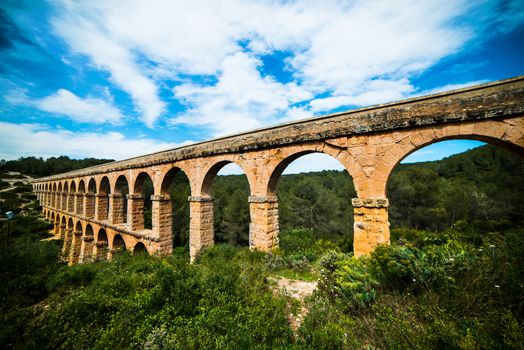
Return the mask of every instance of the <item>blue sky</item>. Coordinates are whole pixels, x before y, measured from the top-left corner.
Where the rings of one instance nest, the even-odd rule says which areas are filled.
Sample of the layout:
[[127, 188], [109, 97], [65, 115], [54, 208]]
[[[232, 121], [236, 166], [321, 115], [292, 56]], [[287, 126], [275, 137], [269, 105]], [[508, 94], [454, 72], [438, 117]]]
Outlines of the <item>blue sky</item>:
[[[25, 1], [3, 0], [0, 6], [0, 158], [9, 159], [32, 155], [46, 157], [60, 155], [122, 159], [264, 126], [506, 78], [524, 74], [524, 1], [414, 1], [197, 1], [65, 1]], [[478, 145], [474, 141], [434, 145], [411, 156], [406, 161], [437, 159]], [[330, 168], [330, 162], [318, 164]]]

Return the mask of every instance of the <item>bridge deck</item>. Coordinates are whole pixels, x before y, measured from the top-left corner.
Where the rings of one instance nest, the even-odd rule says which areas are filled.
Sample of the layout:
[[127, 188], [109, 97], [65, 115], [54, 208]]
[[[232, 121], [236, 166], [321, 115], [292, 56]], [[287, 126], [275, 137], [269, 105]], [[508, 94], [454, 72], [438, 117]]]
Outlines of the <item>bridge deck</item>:
[[513, 78], [466, 88], [429, 95], [318, 117], [307, 119], [237, 134], [168, 150], [60, 174], [40, 179], [37, 181], [62, 179], [141, 167], [212, 155], [278, 147], [289, 144], [330, 138], [421, 126], [491, 118], [509, 117], [524, 113], [524, 75]]

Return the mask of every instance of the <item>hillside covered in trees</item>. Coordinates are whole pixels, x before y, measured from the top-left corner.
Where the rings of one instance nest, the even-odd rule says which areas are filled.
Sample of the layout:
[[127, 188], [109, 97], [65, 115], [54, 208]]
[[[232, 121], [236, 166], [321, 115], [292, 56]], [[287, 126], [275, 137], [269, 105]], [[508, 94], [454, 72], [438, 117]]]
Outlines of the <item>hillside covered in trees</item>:
[[[11, 225], [11, 233], [0, 253], [0, 347], [7, 349], [413, 349], [522, 349], [524, 345], [524, 268], [524, 160], [489, 145], [436, 162], [401, 164], [395, 170], [388, 183], [392, 245], [379, 247], [371, 256], [357, 259], [351, 254], [353, 185], [347, 173], [334, 171], [282, 176], [278, 188], [281, 221], [280, 250], [268, 254], [250, 251], [247, 247], [249, 217], [247, 184], [244, 176], [218, 176], [213, 185], [216, 209], [215, 223], [218, 243], [191, 266], [185, 246], [187, 242], [187, 189], [174, 192], [177, 244], [181, 246], [169, 258], [126, 253], [115, 255], [114, 260], [70, 267], [60, 260], [61, 241], [45, 240], [52, 225], [41, 220], [38, 206], [29, 186], [19, 183], [0, 192], [0, 200], [19, 209]], [[316, 283], [316, 291], [303, 301], [277, 288], [277, 283], [286, 277]], [[4, 239], [7, 223], [0, 220], [0, 231]], [[183, 188], [184, 180], [176, 183]]]
[[[392, 228], [408, 228], [441, 231], [454, 226], [457, 222], [464, 221], [485, 220], [508, 221], [520, 224], [524, 222], [524, 161], [510, 152], [490, 145], [486, 145], [461, 154], [454, 155], [439, 161], [397, 165], [388, 182], [387, 193], [390, 203], [389, 216]], [[351, 177], [344, 171], [324, 171], [311, 173], [286, 175], [281, 177], [278, 186], [280, 228], [285, 231], [296, 228], [310, 229], [316, 238], [344, 241], [348, 244], [352, 241], [353, 215], [351, 201], [356, 195]], [[213, 194], [216, 198], [215, 205], [215, 230], [218, 240], [243, 245], [248, 243], [249, 207], [247, 201], [249, 195], [247, 179], [244, 175], [219, 176], [213, 183]], [[173, 192], [172, 197], [181, 197], [180, 193]], [[178, 206], [185, 198], [178, 198]]]
[[114, 160], [104, 159], [87, 158], [83, 159], [71, 159], [66, 156], [62, 156], [58, 157], [51, 157], [46, 159], [34, 157], [23, 157], [16, 160], [0, 160], [0, 173], [14, 172], [18, 172], [35, 177], [40, 177], [47, 176], [98, 165], [105, 163], [111, 162]]

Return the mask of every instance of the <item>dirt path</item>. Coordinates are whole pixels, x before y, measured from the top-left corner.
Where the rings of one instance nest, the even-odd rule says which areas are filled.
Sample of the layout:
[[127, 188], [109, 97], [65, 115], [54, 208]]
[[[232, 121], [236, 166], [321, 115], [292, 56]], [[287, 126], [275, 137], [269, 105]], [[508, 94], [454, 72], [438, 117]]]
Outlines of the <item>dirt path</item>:
[[[14, 183], [17, 182], [21, 182], [25, 184], [27, 184], [34, 178], [28, 175], [22, 175], [26, 178], [5, 178], [1, 180], [8, 183], [10, 187], [0, 190], [0, 192], [5, 192], [13, 189], [14, 187]], [[6, 174], [11, 175], [21, 175], [19, 172], [9, 172]]]
[[288, 279], [283, 277], [270, 277], [268, 280], [276, 283], [275, 290], [282, 294], [286, 295], [300, 302], [300, 308], [294, 315], [289, 304], [288, 306], [289, 310], [288, 315], [288, 319], [295, 336], [304, 318], [307, 314], [309, 310], [305, 306], [304, 300], [316, 290], [318, 284], [316, 281], [312, 282]]

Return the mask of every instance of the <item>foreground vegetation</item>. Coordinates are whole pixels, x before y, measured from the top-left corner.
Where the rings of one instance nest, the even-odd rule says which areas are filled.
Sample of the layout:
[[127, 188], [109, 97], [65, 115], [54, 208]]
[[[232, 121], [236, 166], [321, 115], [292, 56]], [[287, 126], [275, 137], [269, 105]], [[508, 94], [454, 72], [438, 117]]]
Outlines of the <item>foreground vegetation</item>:
[[[251, 252], [246, 248], [220, 245], [208, 250], [196, 264], [189, 265], [185, 254], [162, 257], [123, 254], [112, 261], [69, 267], [58, 263], [59, 241], [39, 242], [37, 236], [18, 236], [9, 250], [0, 254], [0, 266], [2, 278], [0, 321], [0, 342], [2, 348], [53, 349], [269, 349], [273, 348], [320, 349], [388, 348], [393, 349], [518, 349], [524, 346], [524, 253], [523, 230], [491, 222], [496, 231], [478, 232], [478, 225], [461, 223], [460, 228], [437, 234], [424, 231], [394, 230], [396, 244], [378, 249], [368, 258], [355, 259], [327, 241], [307, 239], [308, 231], [282, 232], [282, 250], [272, 254]], [[318, 290], [304, 303], [309, 312], [297, 332], [293, 332], [288, 322], [291, 313], [296, 313], [300, 305], [287, 296], [276, 292], [268, 277], [288, 275], [290, 271], [299, 276], [313, 276], [319, 280]], [[45, 225], [27, 230], [43, 230]]]
[[[338, 232], [350, 229], [345, 212], [351, 186], [342, 172], [329, 172], [283, 177], [279, 189], [283, 230], [280, 234], [280, 249], [267, 255], [234, 245], [243, 242], [242, 204], [222, 194], [240, 191], [241, 177], [220, 177], [213, 186], [219, 208], [216, 220], [220, 244], [210, 249], [194, 264], [189, 264], [187, 251], [180, 247], [169, 257], [124, 254], [116, 256], [113, 261], [69, 267], [59, 261], [61, 241], [45, 240], [52, 225], [40, 219], [38, 206], [28, 186], [20, 182], [0, 195], [3, 207], [15, 210], [6, 249], [3, 243], [0, 255], [0, 348], [11, 349], [404, 349], [524, 349], [524, 227], [522, 217], [523, 165], [488, 146], [438, 162], [400, 166], [390, 180], [388, 195], [404, 206], [391, 207], [391, 246], [378, 247], [371, 256], [357, 259], [351, 254], [351, 241]], [[275, 281], [283, 278], [318, 281], [317, 290], [302, 303], [276, 288]], [[290, 327], [291, 321], [306, 310], [299, 328]], [[0, 236], [5, 239], [6, 221], [0, 221]], [[299, 215], [310, 202], [308, 215]]]

